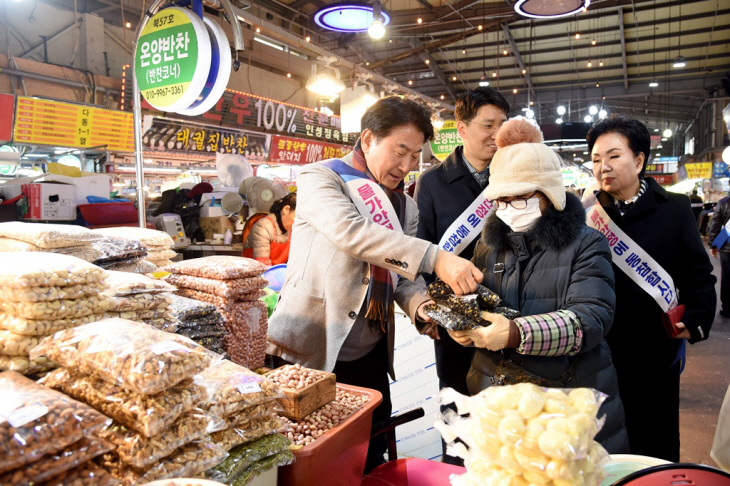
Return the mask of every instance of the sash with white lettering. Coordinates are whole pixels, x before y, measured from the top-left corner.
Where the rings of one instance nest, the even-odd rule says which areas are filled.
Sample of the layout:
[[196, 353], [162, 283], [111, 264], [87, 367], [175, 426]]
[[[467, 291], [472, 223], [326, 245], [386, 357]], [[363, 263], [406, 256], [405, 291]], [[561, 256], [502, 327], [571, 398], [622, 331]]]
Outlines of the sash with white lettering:
[[[403, 231], [395, 210], [390, 200], [381, 187], [362, 173], [337, 158], [320, 163], [336, 172], [343, 180], [348, 190], [349, 196], [356, 206], [361, 216], [391, 230], [403, 233]], [[398, 283], [398, 274], [390, 270], [393, 287], [394, 290]]]
[[493, 207], [493, 202], [486, 198], [483, 190], [470, 205], [449, 227], [441, 239], [438, 245], [440, 249], [459, 255], [470, 243], [480, 235], [483, 228], [485, 226], [487, 217]]
[[618, 267], [658, 303], [665, 313], [678, 304], [676, 288], [671, 277], [655, 260], [612, 221], [600, 204], [596, 204], [587, 211], [587, 225], [597, 230], [606, 237], [611, 249], [612, 262]]

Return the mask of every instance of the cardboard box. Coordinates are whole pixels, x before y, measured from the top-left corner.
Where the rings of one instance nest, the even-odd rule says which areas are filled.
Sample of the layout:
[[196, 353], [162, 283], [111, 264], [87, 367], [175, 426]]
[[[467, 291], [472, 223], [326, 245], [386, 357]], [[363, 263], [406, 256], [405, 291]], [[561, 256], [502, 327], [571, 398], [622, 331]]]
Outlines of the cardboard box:
[[228, 218], [229, 217], [222, 217], [200, 217], [199, 220], [200, 226], [204, 233], [206, 240], [210, 240], [214, 239], [214, 234], [225, 234], [226, 230], [230, 229], [233, 233], [235, 230], [235, 226]]
[[24, 184], [21, 187], [22, 194], [26, 197], [28, 204], [28, 211], [24, 218], [28, 220], [51, 221], [72, 221], [76, 219], [75, 187], [73, 185], [43, 182], [36, 183]]
[[105, 174], [98, 174], [82, 172], [83, 177], [72, 177], [61, 175], [48, 173], [37, 176], [14, 179], [7, 182], [4, 186], [19, 186], [33, 182], [56, 182], [70, 185], [75, 188], [74, 200], [76, 205], [83, 204], [88, 204], [87, 196], [91, 195], [106, 198], [110, 198], [110, 176]]

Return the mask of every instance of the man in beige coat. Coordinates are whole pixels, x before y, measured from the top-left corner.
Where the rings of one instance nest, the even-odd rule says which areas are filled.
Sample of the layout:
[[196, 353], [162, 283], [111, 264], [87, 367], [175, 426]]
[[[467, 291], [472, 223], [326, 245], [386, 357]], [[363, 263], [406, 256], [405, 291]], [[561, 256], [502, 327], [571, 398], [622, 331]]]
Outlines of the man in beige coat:
[[[377, 389], [385, 398], [374, 414], [374, 422], [390, 418], [389, 372], [393, 377], [393, 299], [414, 321], [419, 321], [419, 329], [433, 337], [437, 335], [435, 324], [422, 314], [421, 307], [429, 300], [421, 274], [434, 272], [460, 294], [474, 291], [483, 274], [468, 261], [438, 249], [435, 244], [415, 238], [418, 224], [418, 211], [415, 202], [402, 192], [403, 180], [408, 172], [415, 169], [423, 144], [434, 136], [428, 110], [418, 103], [394, 97], [381, 99], [363, 115], [361, 137], [353, 152], [340, 161], [327, 161], [306, 166], [298, 174], [298, 204], [292, 236], [289, 264], [280, 300], [269, 324], [267, 352], [287, 362], [299, 363], [307, 367], [335, 372], [340, 382]], [[356, 174], [379, 185], [395, 209], [402, 231], [392, 230], [360, 213], [344, 173]], [[368, 468], [383, 460], [384, 444], [371, 444]], [[392, 285], [377, 285], [391, 271], [400, 276]]]

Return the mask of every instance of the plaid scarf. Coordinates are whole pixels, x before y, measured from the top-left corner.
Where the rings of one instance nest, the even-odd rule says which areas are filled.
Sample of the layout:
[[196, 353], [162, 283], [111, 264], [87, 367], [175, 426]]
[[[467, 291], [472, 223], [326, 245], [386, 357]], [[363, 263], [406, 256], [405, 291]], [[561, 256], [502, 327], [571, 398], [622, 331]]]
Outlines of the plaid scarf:
[[[380, 328], [383, 332], [387, 332], [388, 325], [394, 322], [394, 285], [390, 273], [387, 269], [370, 264], [371, 276], [366, 298], [366, 312], [365, 316], [371, 329]], [[405, 182], [401, 181], [395, 190], [391, 190], [381, 184], [379, 184], [390, 200], [396, 212], [401, 227], [405, 229], [405, 214], [406, 202], [403, 190]], [[357, 170], [364, 173], [369, 179], [377, 182], [372, 174], [368, 169], [366, 160], [361, 147], [361, 141], [358, 139], [353, 152], [353, 167]]]

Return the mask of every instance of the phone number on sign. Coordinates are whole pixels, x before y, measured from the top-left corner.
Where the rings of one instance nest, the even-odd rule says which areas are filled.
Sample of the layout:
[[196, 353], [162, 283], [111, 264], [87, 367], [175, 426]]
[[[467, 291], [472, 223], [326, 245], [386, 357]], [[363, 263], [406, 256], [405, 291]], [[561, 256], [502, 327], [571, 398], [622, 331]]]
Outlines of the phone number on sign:
[[183, 93], [183, 85], [182, 84], [178, 85], [175, 85], [162, 88], [156, 88], [145, 91], [144, 94], [145, 99], [150, 100], [160, 97], [164, 97], [172, 95], [179, 95]]

